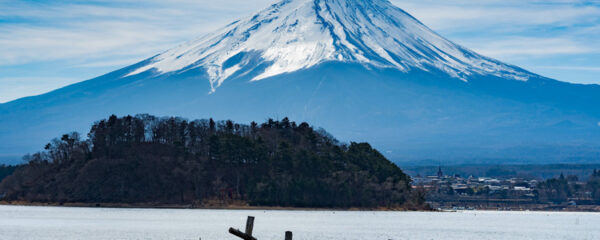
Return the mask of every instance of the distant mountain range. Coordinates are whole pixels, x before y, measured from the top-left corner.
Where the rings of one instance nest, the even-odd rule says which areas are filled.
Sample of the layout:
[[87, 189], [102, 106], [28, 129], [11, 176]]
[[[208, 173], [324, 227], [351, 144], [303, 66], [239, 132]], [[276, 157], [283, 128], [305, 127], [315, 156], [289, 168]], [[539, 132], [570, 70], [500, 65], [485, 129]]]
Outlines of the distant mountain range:
[[215, 32], [114, 72], [41, 95], [21, 99], [0, 105], [0, 159], [13, 160], [18, 156], [40, 149], [50, 138], [72, 130], [86, 132], [94, 120], [103, 118], [113, 113], [118, 115], [144, 113], [204, 118], [230, 119], [242, 122], [288, 117], [326, 128], [341, 140], [368, 141], [394, 161], [402, 164], [504, 163], [597, 162], [600, 156], [600, 86], [572, 84], [553, 80], [475, 53], [440, 36], [413, 17], [386, 0], [283, 0], [249, 17], [234, 22]]

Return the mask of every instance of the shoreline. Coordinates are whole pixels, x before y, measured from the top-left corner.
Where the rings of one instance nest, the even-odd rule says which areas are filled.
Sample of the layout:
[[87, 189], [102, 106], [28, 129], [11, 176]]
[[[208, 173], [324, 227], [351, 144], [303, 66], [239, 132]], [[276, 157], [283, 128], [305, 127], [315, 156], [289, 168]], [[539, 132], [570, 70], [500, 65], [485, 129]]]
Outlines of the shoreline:
[[111, 208], [134, 209], [173, 209], [224, 210], [254, 210], [277, 211], [357, 211], [396, 212], [435, 212], [438, 210], [430, 209], [426, 209], [412, 210], [404, 208], [337, 208], [293, 207], [265, 206], [254, 206], [234, 204], [232, 205], [205, 205], [183, 204], [126, 204], [104, 203], [48, 203], [34, 202], [14, 201], [10, 202], [6, 201], [0, 201], [0, 206], [22, 206], [45, 207], [71, 207], [75, 208], [79, 207], [86, 208]]
[[238, 205], [208, 206], [194, 206], [191, 204], [186, 205], [176, 204], [129, 204], [101, 203], [97, 204], [87, 203], [58, 203], [20, 202], [14, 202], [0, 201], [0, 206], [20, 206], [43, 207], [89, 208], [103, 208], [126, 209], [168, 209], [183, 210], [187, 209], [192, 210], [227, 210], [282, 211], [328, 211], [351, 212], [438, 212], [442, 213], [447, 212], [475, 212], [479, 211], [488, 212], [544, 212], [567, 213], [600, 213], [600, 206], [582, 206], [582, 208], [548, 209], [539, 208], [527, 209], [522, 208], [518, 209], [498, 209], [492, 208], [472, 209], [467, 209], [457, 208], [459, 209], [446, 208], [413, 210], [398, 208], [313, 208], [291, 207], [258, 206]]

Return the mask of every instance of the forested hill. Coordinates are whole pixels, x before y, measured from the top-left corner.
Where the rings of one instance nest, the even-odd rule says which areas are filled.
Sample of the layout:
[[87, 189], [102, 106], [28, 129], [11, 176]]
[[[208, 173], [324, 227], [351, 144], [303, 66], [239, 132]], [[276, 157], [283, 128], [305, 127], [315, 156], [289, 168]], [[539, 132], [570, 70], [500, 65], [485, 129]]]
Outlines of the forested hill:
[[203, 207], [213, 204], [225, 206], [236, 203], [260, 206], [351, 208], [375, 208], [379, 207], [413, 209], [421, 209], [425, 206], [423, 195], [411, 189], [410, 177], [367, 143], [341, 144], [324, 130], [315, 130], [307, 123], [296, 124], [285, 118], [280, 121], [269, 120], [265, 123], [245, 125], [227, 121], [200, 120], [190, 121], [180, 118], [160, 118], [148, 115], [127, 116], [120, 118], [114, 116], [94, 123], [85, 141], [75, 132], [49, 142], [44, 151], [26, 157], [28, 164], [22, 166], [0, 183], [0, 195], [7, 201], [19, 201], [45, 203], [78, 203], [147, 204], [156, 205], [177, 204]]

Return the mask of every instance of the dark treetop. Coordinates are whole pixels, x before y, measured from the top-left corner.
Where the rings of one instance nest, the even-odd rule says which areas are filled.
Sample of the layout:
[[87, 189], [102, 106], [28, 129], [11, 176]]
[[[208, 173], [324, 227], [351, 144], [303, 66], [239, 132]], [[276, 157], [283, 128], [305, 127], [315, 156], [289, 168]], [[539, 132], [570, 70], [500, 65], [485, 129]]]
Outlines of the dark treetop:
[[127, 116], [120, 119], [113, 115], [108, 119], [97, 122], [93, 125], [85, 141], [76, 133], [67, 134], [49, 143], [44, 151], [24, 157], [29, 163], [20, 167], [0, 184], [0, 194], [4, 194], [4, 200], [52, 203], [103, 203], [126, 204], [193, 204], [200, 207], [212, 203], [229, 204], [234, 201], [257, 206], [361, 208], [385, 207], [390, 208], [423, 209], [424, 203], [423, 194], [412, 190], [410, 185], [411, 179], [399, 168], [367, 143], [341, 144], [324, 130], [315, 130], [306, 123], [297, 124], [285, 118], [280, 121], [269, 120], [261, 124], [242, 125], [229, 121], [198, 120], [190, 121], [179, 118], [159, 118], [148, 115]]

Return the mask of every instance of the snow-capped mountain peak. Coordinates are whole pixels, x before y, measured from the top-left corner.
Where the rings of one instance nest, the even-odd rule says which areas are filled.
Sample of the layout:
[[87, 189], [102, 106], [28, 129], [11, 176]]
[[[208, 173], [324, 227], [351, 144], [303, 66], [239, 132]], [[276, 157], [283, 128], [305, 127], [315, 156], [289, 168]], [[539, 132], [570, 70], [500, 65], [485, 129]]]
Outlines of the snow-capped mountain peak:
[[208, 74], [213, 92], [227, 79], [236, 76], [248, 76], [254, 81], [307, 68], [330, 61], [352, 62], [380, 68], [393, 68], [406, 72], [416, 69], [428, 71], [441, 71], [453, 77], [467, 81], [471, 74], [489, 75], [518, 80], [528, 80], [531, 74], [518, 68], [487, 58], [447, 40], [434, 32], [410, 15], [386, 0], [283, 0], [249, 17], [232, 23], [216, 32], [169, 50], [150, 59], [149, 63], [130, 72], [129, 76], [152, 70], [159, 74], [184, 71], [201, 67]]

